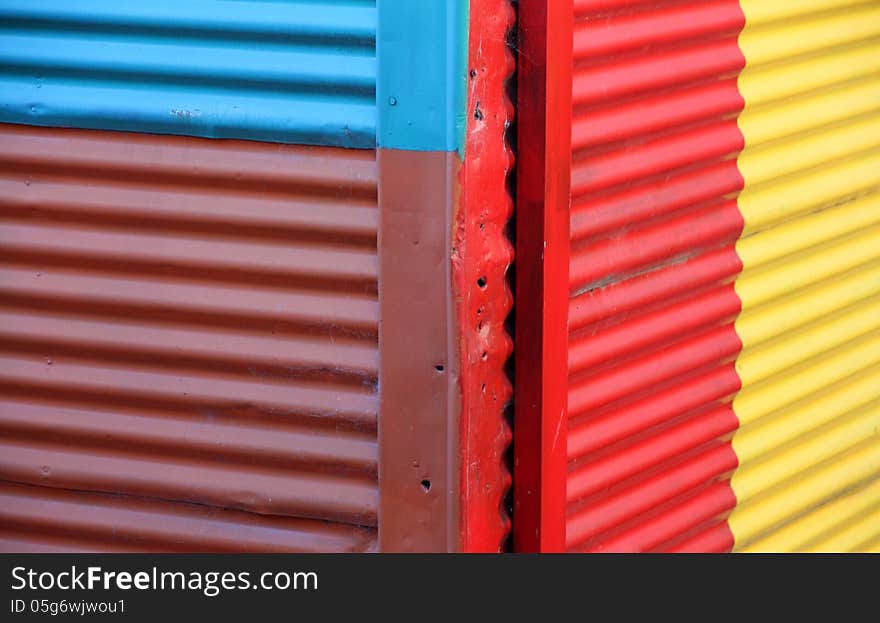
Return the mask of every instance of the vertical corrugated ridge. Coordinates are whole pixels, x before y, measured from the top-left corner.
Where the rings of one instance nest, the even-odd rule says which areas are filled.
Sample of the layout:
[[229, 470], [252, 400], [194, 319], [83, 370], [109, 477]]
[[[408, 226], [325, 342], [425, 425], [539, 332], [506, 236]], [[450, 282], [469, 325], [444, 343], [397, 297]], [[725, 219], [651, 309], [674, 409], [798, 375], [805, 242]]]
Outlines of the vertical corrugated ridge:
[[741, 0], [748, 21], [739, 41], [748, 62], [738, 81], [747, 106], [738, 120], [747, 144], [738, 161], [746, 185], [738, 200], [746, 225], [737, 249], [745, 267], [735, 286], [744, 306], [736, 325], [745, 347], [736, 365], [744, 385], [733, 406], [742, 424], [732, 441], [741, 463], [731, 482], [739, 502], [730, 520], [738, 551], [856, 551], [868, 549], [880, 534], [880, 522], [876, 521], [880, 469], [880, 227], [880, 8], [875, 1], [831, 0], [790, 3]]
[[[42, 531], [73, 547], [116, 549], [151, 547], [175, 549], [350, 549], [374, 546], [377, 502], [377, 396], [378, 355], [376, 159], [375, 152], [7, 125], [0, 127], [0, 477], [6, 484], [1, 522], [5, 545], [36, 546], [28, 534]], [[31, 519], [42, 511], [61, 513], [54, 529]], [[115, 517], [89, 527], [88, 504]], [[232, 542], [235, 531], [253, 535], [237, 546]], [[226, 518], [211, 537], [213, 516]]]
[[742, 347], [733, 325], [741, 306], [732, 283], [742, 266], [733, 248], [744, 226], [735, 198], [744, 183], [734, 160], [744, 143], [735, 118], [744, 105], [735, 80], [745, 62], [736, 41], [745, 19], [736, 0], [645, 2], [614, 0], [576, 1], [571, 231], [571, 278], [567, 547], [579, 551], [728, 550], [733, 541], [724, 519], [736, 503], [727, 479], [738, 463], [728, 440], [739, 424], [729, 404], [741, 385], [733, 364]]
[[461, 336], [463, 409], [461, 438], [464, 445], [461, 474], [463, 503], [462, 540], [466, 551], [498, 552], [502, 549], [510, 530], [510, 518], [504, 504], [512, 480], [506, 462], [506, 453], [512, 436], [505, 414], [512, 396], [512, 386], [506, 374], [506, 363], [512, 352], [512, 341], [504, 326], [513, 302], [506, 274], [513, 260], [513, 247], [506, 234], [507, 223], [512, 214], [513, 204], [508, 189], [508, 176], [514, 166], [514, 157], [507, 142], [507, 131], [515, 112], [506, 90], [515, 70], [515, 62], [507, 44], [509, 32], [515, 25], [515, 12], [510, 0], [481, 0], [471, 3], [468, 73], [468, 113], [464, 163], [462, 169], [462, 198], [453, 253], [453, 264], [457, 271], [456, 284], [461, 300], [458, 311]]

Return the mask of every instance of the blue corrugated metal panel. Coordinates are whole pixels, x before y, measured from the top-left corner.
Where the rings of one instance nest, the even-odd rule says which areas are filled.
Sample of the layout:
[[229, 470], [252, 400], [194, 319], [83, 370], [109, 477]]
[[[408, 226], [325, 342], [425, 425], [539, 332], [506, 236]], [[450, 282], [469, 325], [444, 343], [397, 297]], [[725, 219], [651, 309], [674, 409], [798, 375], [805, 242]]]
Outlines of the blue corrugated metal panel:
[[0, 122], [132, 131], [355, 147], [375, 146], [376, 18], [375, 0], [151, 0], [147, 2], [121, 2], [117, 0], [46, 0], [40, 1], [0, 0]]

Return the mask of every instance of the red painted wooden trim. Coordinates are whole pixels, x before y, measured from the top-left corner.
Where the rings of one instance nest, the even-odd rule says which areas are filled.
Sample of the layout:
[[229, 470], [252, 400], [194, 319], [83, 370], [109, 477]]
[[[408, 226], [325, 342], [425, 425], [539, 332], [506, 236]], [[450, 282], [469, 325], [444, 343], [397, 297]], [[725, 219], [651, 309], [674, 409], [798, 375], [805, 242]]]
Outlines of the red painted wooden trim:
[[514, 442], [514, 548], [518, 551], [563, 551], [565, 546], [568, 344], [569, 271], [573, 41], [573, 0], [521, 0], [519, 7], [518, 132], [517, 222], [515, 435]]

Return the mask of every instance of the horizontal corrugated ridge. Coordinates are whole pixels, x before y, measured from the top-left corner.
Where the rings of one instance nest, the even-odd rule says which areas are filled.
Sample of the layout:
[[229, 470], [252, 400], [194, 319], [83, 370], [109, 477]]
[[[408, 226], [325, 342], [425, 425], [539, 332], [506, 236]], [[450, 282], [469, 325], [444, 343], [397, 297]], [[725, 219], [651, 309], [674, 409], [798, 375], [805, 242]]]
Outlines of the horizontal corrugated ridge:
[[740, 381], [731, 363], [724, 366], [698, 371], [690, 377], [678, 379], [676, 383], [661, 387], [658, 391], [637, 400], [625, 401], [619, 405], [612, 404], [611, 408], [599, 409], [585, 417], [570, 420], [568, 448], [569, 459], [573, 460], [634, 437], [640, 432], [675, 421], [682, 416], [709, 405], [728, 401], [740, 387]]
[[824, 54], [835, 48], [848, 46], [877, 37], [880, 33], [880, 8], [875, 3], [862, 0], [829, 2], [823, 3], [806, 2], [793, 4], [791, 8], [771, 15], [773, 9], [761, 16], [761, 4], [768, 4], [759, 0], [743, 0], [743, 9], [748, 18], [747, 25], [739, 39], [739, 44], [748, 61], [749, 68], [776, 62], [786, 63], [803, 56]]
[[[0, 188], [0, 428], [3, 438], [0, 479], [33, 487], [9, 500], [33, 508], [61, 495], [72, 508], [101, 493], [248, 511], [234, 521], [271, 515], [280, 530], [295, 517], [375, 527], [377, 502], [378, 334], [375, 154], [366, 152], [0, 125]], [[58, 539], [85, 547], [128, 547], [128, 542], [73, 526]], [[343, 549], [371, 547], [369, 533], [340, 531], [330, 539], [316, 532], [315, 542]], [[173, 536], [146, 526], [143, 547], [175, 548]], [[183, 549], [236, 549], [234, 544], [193, 537]], [[117, 513], [121, 532], [131, 531], [133, 548], [141, 538], [123, 503]], [[286, 548], [308, 549], [308, 527], [301, 537], [279, 535]], [[3, 532], [28, 533], [14, 506]], [[157, 507], [154, 518], [177, 511]]]
[[160, 1], [142, 5], [96, 0], [81, 2], [16, 3], [0, 1], [0, 121], [54, 126], [182, 134], [211, 137], [362, 147], [375, 145], [376, 10], [374, 1], [338, 3], [325, 0], [238, 2], [208, 2], [204, 0]]
[[[745, 267], [735, 286], [744, 310], [735, 325], [745, 347], [736, 365], [744, 385], [733, 406], [742, 425], [732, 441], [741, 463], [732, 481], [739, 503], [730, 520], [738, 550], [802, 551], [811, 549], [856, 550], [880, 534], [866, 519], [877, 498], [872, 485], [880, 475], [878, 448], [880, 344], [880, 129], [880, 8], [875, 3], [817, 0], [775, 9], [754, 1], [743, 2], [748, 24], [739, 41], [749, 62], [738, 81], [747, 103], [738, 121], [748, 144], [738, 160], [747, 187], [738, 200], [746, 225], [737, 249]], [[829, 508], [838, 508], [839, 516], [829, 515]]]
[[712, 482], [707, 486], [703, 486], [682, 501], [652, 516], [650, 521], [640, 522], [634, 529], [621, 531], [603, 545], [606, 551], [653, 552], [664, 552], [673, 551], [687, 543], [700, 538], [703, 542], [696, 551], [705, 552], [721, 552], [728, 551], [730, 547], [729, 529], [720, 521], [729, 513], [736, 501], [730, 488], [726, 482]]
[[1, 551], [94, 552], [287, 552], [370, 551], [376, 549], [376, 533], [373, 529], [316, 521], [266, 516], [194, 504], [172, 503], [162, 500], [43, 488], [0, 481], [0, 523], [3, 527], [0, 545]]
[[[851, 489], [863, 486], [876, 480], [877, 467], [880, 463], [880, 445], [875, 437], [859, 443], [788, 481], [776, 491], [769, 491], [762, 497], [749, 504], [738, 504], [735, 512], [730, 519], [736, 542], [737, 549], [748, 547], [758, 538], [767, 536], [773, 531], [812, 512]], [[876, 526], [869, 526], [870, 534], [876, 534]], [[769, 539], [767, 544], [772, 547], [773, 540]]]
[[[355, 197], [376, 198], [377, 166], [373, 152], [312, 147], [298, 147], [298, 153], [309, 155], [292, 168], [283, 156], [290, 148], [237, 141], [218, 143], [199, 141], [178, 141], [175, 149], [169, 152], [151, 136], [127, 135], [125, 141], [119, 141], [119, 134], [90, 132], [38, 133], [17, 126], [6, 126], [0, 156], [5, 167], [26, 168], [34, 173], [58, 170], [69, 177], [71, 172], [89, 179], [88, 171], [116, 186], [138, 181], [144, 174], [154, 176], [151, 186], [142, 190], [173, 185], [203, 189], [221, 189], [236, 196], [244, 192], [258, 190], [263, 193], [283, 192], [286, 198], [297, 198], [300, 194], [313, 201], [326, 194], [346, 202]], [[216, 159], [217, 148], [222, 146], [224, 159]], [[76, 142], [77, 150], [71, 149], [71, 140]]]
[[181, 460], [197, 457], [216, 459], [220, 447], [225, 463], [235, 462], [274, 467], [297, 467], [304, 471], [312, 471], [317, 467], [326, 472], [346, 473], [352, 471], [370, 474], [376, 471], [375, 440], [368, 434], [311, 428], [280, 418], [231, 417], [221, 423], [207, 420], [194, 412], [151, 409], [147, 406], [128, 407], [97, 404], [76, 405], [75, 401], [46, 398], [40, 401], [29, 401], [23, 396], [10, 396], [0, 401], [0, 420], [9, 437], [40, 439], [49, 441], [74, 440], [85, 445], [98, 445], [111, 440], [115, 446], [160, 454]]
[[800, 516], [777, 530], [768, 538], [755, 540], [752, 544], [741, 547], [743, 552], [772, 550], [777, 551], [794, 551], [813, 552], [826, 551], [837, 552], [865, 550], [864, 534], [869, 531], [864, 530], [863, 520], [876, 521], [877, 501], [880, 490], [880, 481], [874, 481], [863, 486], [854, 488], [844, 493], [810, 513]]
[[[291, 466], [280, 467], [238, 464], [220, 457], [209, 460], [186, 456], [167, 457], [152, 447], [142, 453], [133, 448], [107, 448], [105, 439], [99, 447], [80, 442], [76, 446], [32, 437], [19, 438], [6, 434], [0, 445], [0, 473], [11, 481], [59, 488], [117, 493], [199, 503], [226, 508], [236, 508], [262, 514], [337, 520], [354, 524], [375, 526], [378, 501], [374, 484], [369, 477], [354, 478], [314, 472], [298, 472]], [[146, 474], [166, 474], [165, 478], [148, 478]]]
[[[701, 487], [728, 477], [736, 467], [736, 458], [729, 445], [715, 442], [706, 445], [694, 447], [689, 453], [648, 471], [636, 483], [611, 489], [600, 498], [592, 500], [587, 504], [573, 507], [569, 514], [567, 522], [567, 544], [570, 549], [586, 551], [599, 551], [605, 549], [604, 544], [606, 540], [610, 541], [619, 533], [652, 521], [655, 516], [687, 502]], [[682, 532], [689, 528], [682, 525]]]
[[737, 1], [646, 3], [597, 0], [575, 3], [575, 53], [571, 245], [571, 303], [570, 320], [567, 547], [582, 551], [665, 551], [708, 534], [714, 548], [729, 548], [731, 539], [718, 527], [735, 502], [726, 480], [737, 463], [727, 439], [739, 425], [728, 403], [741, 386], [732, 365], [742, 346], [731, 325], [742, 307], [731, 283], [742, 267], [732, 247], [744, 225], [734, 199], [743, 182], [733, 160], [744, 144], [734, 117], [744, 106], [734, 80], [744, 61], [735, 41], [744, 19]]

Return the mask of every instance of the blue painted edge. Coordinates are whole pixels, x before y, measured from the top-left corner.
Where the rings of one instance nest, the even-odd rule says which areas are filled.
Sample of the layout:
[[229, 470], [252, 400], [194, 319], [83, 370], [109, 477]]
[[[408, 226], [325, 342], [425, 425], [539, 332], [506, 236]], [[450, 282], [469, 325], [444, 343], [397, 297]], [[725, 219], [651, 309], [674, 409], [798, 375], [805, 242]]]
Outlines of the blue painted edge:
[[192, 136], [202, 138], [248, 140], [267, 142], [368, 149], [375, 148], [375, 108], [371, 106], [328, 106], [320, 101], [290, 103], [254, 100], [243, 115], [237, 106], [214, 97], [185, 94], [178, 98], [187, 105], [178, 109], [171, 107], [167, 93], [136, 93], [118, 89], [108, 92], [103, 101], [97, 96], [102, 90], [96, 89], [79, 91], [48, 83], [38, 90], [38, 98], [32, 94], [36, 89], [27, 83], [20, 88], [6, 88], [9, 82], [0, 79], [0, 88], [7, 94], [0, 103], [0, 123], [5, 123], [52, 127]]
[[377, 55], [377, 106], [378, 110], [377, 147], [415, 151], [457, 151], [462, 158], [466, 125], [466, 101], [468, 45], [469, 0], [378, 0]]

